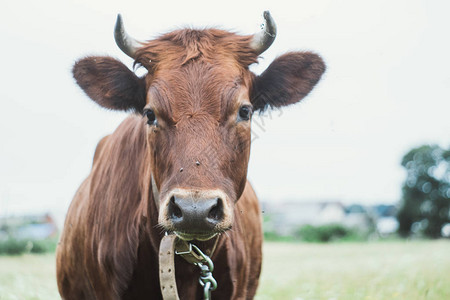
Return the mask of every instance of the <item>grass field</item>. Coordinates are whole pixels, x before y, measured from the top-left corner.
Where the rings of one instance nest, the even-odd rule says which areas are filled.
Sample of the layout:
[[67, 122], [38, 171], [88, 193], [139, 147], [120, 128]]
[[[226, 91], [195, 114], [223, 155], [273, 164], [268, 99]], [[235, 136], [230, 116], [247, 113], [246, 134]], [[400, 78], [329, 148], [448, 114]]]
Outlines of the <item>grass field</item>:
[[[279, 299], [295, 300], [318, 299], [336, 300], [359, 299], [409, 299], [450, 299], [450, 241], [414, 241], [410, 242], [396, 241], [392, 242], [311, 244], [265, 243], [263, 272], [257, 298], [258, 300]], [[0, 256], [0, 300], [13, 299], [59, 299], [55, 281], [55, 270], [54, 255], [27, 255], [15, 257]]]

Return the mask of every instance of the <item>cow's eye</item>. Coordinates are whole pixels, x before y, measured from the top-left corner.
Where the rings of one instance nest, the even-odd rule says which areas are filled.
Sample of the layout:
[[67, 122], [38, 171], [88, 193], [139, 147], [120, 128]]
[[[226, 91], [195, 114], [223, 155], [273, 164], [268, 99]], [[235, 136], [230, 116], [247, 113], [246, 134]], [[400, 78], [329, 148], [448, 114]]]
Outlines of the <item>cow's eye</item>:
[[238, 115], [238, 121], [248, 121], [250, 118], [252, 113], [252, 109], [251, 106], [245, 105], [240, 107]]
[[152, 125], [156, 125], [157, 123], [156, 116], [153, 110], [149, 109], [144, 111], [144, 114], [147, 118], [147, 124]]

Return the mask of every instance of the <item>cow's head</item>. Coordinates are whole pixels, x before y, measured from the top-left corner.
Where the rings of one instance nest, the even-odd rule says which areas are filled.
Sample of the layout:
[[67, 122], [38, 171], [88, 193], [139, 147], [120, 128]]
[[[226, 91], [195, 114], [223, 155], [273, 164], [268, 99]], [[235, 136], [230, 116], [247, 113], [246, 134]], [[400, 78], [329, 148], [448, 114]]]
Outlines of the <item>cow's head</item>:
[[143, 115], [142, 126], [146, 126], [153, 188], [159, 209], [159, 223], [168, 231], [173, 231], [184, 239], [206, 240], [231, 227], [235, 202], [241, 197], [246, 183], [246, 177], [250, 150], [252, 114], [267, 108], [280, 107], [298, 102], [308, 94], [320, 78], [325, 68], [323, 61], [318, 55], [308, 52], [290, 52], [279, 57], [258, 77], [249, 71], [249, 65], [256, 62], [259, 55], [269, 47], [275, 38], [276, 26], [269, 12], [264, 12], [265, 24], [261, 32], [254, 35], [244, 36], [216, 29], [198, 30], [186, 29], [172, 32], [145, 43], [137, 42], [125, 32], [120, 14], [116, 24], [115, 38], [118, 46], [137, 63], [149, 71], [143, 78], [137, 76], [118, 60], [108, 57], [89, 57], [79, 60], [73, 68], [74, 77], [81, 88], [98, 104], [109, 109], [133, 111]]

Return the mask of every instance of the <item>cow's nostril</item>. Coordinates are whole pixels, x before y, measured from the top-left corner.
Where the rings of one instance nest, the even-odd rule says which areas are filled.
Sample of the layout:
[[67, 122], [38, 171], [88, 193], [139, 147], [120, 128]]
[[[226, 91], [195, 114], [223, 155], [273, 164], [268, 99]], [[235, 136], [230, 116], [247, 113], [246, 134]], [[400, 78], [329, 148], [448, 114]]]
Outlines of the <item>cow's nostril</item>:
[[180, 208], [175, 202], [175, 198], [176, 197], [172, 196], [169, 203], [169, 211], [168, 211], [170, 218], [175, 219], [183, 218], [182, 217], [182, 212]]
[[224, 212], [223, 211], [223, 203], [221, 198], [217, 198], [217, 202], [211, 209], [208, 214], [208, 219], [210, 219], [216, 221], [220, 221], [223, 217]]

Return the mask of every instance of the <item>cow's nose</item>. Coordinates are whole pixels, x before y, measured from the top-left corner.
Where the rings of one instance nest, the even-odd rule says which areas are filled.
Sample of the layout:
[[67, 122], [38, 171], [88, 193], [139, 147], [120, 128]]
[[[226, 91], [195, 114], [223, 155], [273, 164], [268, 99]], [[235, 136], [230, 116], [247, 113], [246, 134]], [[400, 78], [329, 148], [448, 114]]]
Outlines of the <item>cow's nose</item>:
[[201, 199], [185, 198], [174, 196], [172, 196], [169, 203], [168, 213], [173, 225], [177, 231], [201, 233], [202, 232], [211, 232], [217, 224], [223, 220], [224, 212], [223, 205], [223, 201], [221, 198]]

